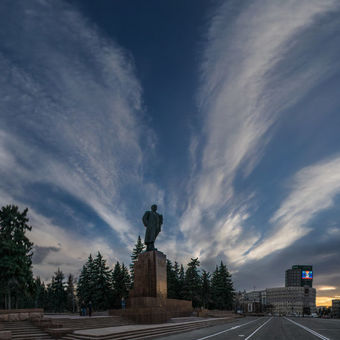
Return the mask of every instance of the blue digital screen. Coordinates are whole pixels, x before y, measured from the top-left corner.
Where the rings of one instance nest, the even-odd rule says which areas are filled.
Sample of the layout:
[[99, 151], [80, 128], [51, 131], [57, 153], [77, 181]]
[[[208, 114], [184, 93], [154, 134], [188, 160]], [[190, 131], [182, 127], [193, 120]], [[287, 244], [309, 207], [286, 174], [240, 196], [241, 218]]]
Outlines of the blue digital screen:
[[302, 271], [302, 279], [311, 280], [313, 279], [313, 272], [311, 271]]

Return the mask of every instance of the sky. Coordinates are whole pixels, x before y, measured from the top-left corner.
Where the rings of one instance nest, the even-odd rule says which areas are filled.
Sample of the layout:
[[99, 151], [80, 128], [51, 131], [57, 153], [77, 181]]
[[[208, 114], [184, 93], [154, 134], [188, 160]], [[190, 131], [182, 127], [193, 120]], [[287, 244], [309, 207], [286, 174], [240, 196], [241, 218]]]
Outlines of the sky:
[[212, 271], [221, 260], [228, 265], [237, 290], [250, 290], [284, 286], [284, 271], [295, 264], [313, 265], [318, 305], [328, 305], [340, 292], [340, 0], [250, 0], [244, 1], [182, 0], [160, 1], [116, 0], [21, 1], [5, 0], [0, 2], [0, 205], [14, 204], [23, 209], [28, 206], [32, 230], [28, 236], [34, 243], [33, 269], [35, 274], [48, 281], [59, 266], [64, 273], [78, 274], [89, 254], [102, 253], [111, 267], [117, 261], [127, 264], [138, 235], [144, 237], [143, 214], [154, 202], [165, 220], [155, 246], [171, 260], [186, 264], [191, 258], [198, 257], [202, 268]]

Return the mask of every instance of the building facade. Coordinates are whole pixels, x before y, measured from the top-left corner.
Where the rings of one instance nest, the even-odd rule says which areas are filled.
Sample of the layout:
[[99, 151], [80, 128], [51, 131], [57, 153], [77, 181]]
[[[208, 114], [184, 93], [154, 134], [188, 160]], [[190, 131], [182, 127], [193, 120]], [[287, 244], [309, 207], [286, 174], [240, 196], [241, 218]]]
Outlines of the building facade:
[[[264, 313], [262, 312], [273, 313], [283, 315], [308, 315], [316, 312], [316, 289], [312, 288], [313, 282], [313, 267], [310, 265], [293, 265], [291, 269], [286, 270], [285, 275], [285, 287], [273, 288], [269, 288], [260, 291], [240, 292], [235, 300], [236, 302], [237, 309], [247, 313]], [[334, 305], [338, 306], [337, 301]]]
[[265, 312], [266, 302], [266, 293], [265, 289], [260, 291], [254, 291], [239, 293], [237, 299], [237, 309], [240, 310], [245, 313], [261, 313]]
[[336, 299], [337, 300], [332, 300], [332, 316], [336, 318], [340, 318], [340, 300]]
[[286, 270], [285, 277], [285, 287], [303, 287], [305, 286], [312, 287], [313, 279], [313, 267], [310, 265], [293, 265], [291, 269]]
[[313, 288], [307, 286], [303, 287], [296, 287], [292, 286], [290, 287], [270, 288], [266, 289], [266, 295], [267, 305], [271, 306], [273, 312], [282, 315], [303, 315], [308, 314], [315, 313], [316, 309], [316, 290]]

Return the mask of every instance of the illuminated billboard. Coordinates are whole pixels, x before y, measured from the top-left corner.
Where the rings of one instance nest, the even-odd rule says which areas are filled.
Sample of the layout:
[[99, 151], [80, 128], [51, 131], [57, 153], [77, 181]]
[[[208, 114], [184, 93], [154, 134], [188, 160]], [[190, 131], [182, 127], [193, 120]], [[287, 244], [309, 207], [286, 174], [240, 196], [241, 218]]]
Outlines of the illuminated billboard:
[[303, 270], [302, 273], [302, 279], [308, 280], [312, 280], [313, 278], [313, 273], [314, 272], [310, 271]]

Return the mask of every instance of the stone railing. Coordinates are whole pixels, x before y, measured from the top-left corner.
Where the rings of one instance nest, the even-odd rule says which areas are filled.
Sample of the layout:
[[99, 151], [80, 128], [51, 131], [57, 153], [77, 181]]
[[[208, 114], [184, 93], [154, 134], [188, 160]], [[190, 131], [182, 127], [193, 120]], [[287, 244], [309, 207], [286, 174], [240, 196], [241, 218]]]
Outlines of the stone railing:
[[16, 309], [4, 310], [0, 310], [0, 322], [3, 321], [9, 321], [30, 320], [37, 320], [42, 318], [43, 316], [43, 309], [38, 308], [36, 309]]

